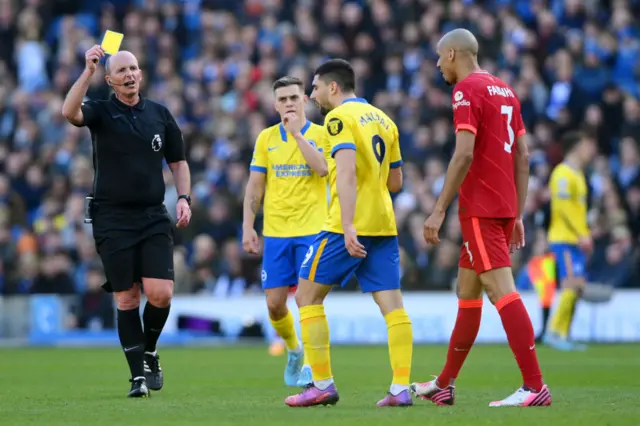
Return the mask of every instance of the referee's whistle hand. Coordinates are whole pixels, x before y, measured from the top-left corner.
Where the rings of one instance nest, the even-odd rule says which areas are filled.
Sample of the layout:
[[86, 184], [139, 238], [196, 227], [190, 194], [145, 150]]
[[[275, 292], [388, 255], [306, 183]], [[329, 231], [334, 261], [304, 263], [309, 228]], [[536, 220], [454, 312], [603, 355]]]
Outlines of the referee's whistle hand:
[[89, 49], [85, 54], [86, 69], [93, 74], [97, 70], [97, 65], [101, 58], [105, 56], [105, 52], [100, 45], [95, 45]]
[[179, 228], [183, 228], [188, 226], [190, 222], [191, 216], [191, 211], [187, 201], [180, 198], [176, 206], [177, 218], [177, 222], [176, 226]]

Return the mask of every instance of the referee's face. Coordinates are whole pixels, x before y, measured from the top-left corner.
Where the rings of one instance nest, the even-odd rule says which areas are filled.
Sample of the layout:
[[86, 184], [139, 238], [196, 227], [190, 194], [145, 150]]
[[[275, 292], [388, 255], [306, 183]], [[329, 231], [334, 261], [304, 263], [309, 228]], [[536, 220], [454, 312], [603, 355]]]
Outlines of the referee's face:
[[131, 53], [127, 51], [121, 51], [109, 58], [107, 69], [107, 74], [105, 78], [107, 82], [112, 88], [118, 96], [131, 97], [137, 95], [140, 89], [140, 83], [142, 79], [142, 74], [135, 56]]

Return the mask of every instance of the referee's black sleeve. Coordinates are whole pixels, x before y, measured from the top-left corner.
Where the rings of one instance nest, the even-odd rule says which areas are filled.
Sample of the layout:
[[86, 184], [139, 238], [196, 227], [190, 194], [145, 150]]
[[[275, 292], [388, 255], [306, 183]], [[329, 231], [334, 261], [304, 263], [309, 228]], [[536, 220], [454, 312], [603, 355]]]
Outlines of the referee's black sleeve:
[[186, 160], [185, 147], [182, 133], [171, 113], [165, 108], [166, 122], [167, 124], [165, 132], [166, 144], [164, 155], [167, 163], [173, 163]]
[[96, 127], [100, 124], [101, 118], [100, 110], [100, 106], [98, 102], [92, 101], [86, 101], [82, 103], [81, 108], [83, 115], [83, 122], [81, 127], [85, 126], [91, 128]]

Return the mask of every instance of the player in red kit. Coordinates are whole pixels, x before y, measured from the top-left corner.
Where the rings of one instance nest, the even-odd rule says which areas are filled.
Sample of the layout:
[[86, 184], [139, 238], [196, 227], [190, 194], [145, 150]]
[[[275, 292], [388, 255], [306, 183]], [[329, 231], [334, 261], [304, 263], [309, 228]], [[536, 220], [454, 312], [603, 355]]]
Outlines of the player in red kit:
[[458, 315], [450, 341], [446, 363], [440, 375], [430, 382], [412, 384], [411, 389], [414, 394], [440, 405], [453, 405], [455, 400], [454, 382], [476, 338], [480, 325], [484, 289], [500, 315], [507, 338], [523, 376], [523, 386], [503, 400], [489, 403], [491, 407], [510, 406], [546, 406], [551, 404], [551, 395], [548, 388], [543, 382], [535, 348], [535, 337], [531, 321], [520, 296], [516, 291], [511, 268], [510, 253], [524, 246], [524, 230], [521, 217], [526, 199], [529, 171], [528, 154], [519, 100], [512, 89], [504, 82], [479, 68], [477, 60], [478, 44], [472, 33], [463, 29], [456, 29], [446, 34], [438, 44], [438, 66], [448, 84], [455, 84], [452, 100], [456, 135], [456, 148], [448, 168], [443, 189], [433, 212], [424, 224], [424, 238], [430, 244], [439, 244], [438, 233], [445, 218], [445, 213], [456, 194], [459, 193], [459, 212], [463, 241], [460, 256], [457, 290], [458, 302]]

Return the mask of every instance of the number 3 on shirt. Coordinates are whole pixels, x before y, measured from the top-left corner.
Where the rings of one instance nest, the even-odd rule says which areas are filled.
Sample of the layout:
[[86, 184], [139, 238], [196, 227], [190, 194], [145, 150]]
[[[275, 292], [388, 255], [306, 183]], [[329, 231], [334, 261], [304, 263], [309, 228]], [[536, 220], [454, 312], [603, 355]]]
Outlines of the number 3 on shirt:
[[509, 141], [504, 143], [504, 150], [508, 153], [512, 153], [512, 147], [514, 143], [515, 137], [515, 133], [511, 125], [513, 116], [513, 106], [501, 105], [501, 114], [502, 114], [507, 116], [507, 126]]

